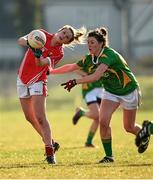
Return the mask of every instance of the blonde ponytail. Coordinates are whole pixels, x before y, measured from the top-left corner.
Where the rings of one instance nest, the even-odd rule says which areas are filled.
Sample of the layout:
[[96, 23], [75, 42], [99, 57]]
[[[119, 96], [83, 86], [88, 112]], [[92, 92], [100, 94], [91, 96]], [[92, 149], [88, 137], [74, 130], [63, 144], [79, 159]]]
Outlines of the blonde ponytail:
[[74, 29], [73, 27], [74, 35], [74, 42], [73, 43], [81, 44], [85, 44], [87, 30], [83, 25], [82, 27], [78, 29]]
[[63, 46], [67, 46], [65, 47], [70, 46], [72, 47], [77, 44], [85, 44], [87, 30], [85, 26], [80, 27], [82, 28], [77, 29], [69, 25], [66, 25], [64, 26], [60, 29], [58, 30], [60, 31], [64, 29], [69, 29], [72, 33], [73, 36], [72, 37], [68, 43]]

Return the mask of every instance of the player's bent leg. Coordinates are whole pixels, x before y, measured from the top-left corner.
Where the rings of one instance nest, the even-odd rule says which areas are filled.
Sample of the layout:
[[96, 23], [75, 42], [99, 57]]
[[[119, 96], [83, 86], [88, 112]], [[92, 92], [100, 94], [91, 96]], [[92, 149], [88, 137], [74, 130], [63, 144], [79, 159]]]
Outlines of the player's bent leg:
[[96, 147], [92, 142], [96, 132], [99, 125], [99, 120], [93, 120], [92, 124], [91, 124], [87, 138], [85, 143], [85, 147], [94, 148]]
[[87, 110], [85, 116], [93, 121], [92, 122], [92, 123], [89, 129], [89, 130], [85, 144], [85, 147], [93, 148], [97, 146], [93, 145], [93, 143], [92, 143], [97, 130], [99, 125], [99, 107], [97, 102], [91, 102], [87, 104], [88, 106], [88, 112]]
[[74, 115], [72, 119], [72, 122], [75, 126], [77, 124], [79, 120], [85, 113], [85, 111], [81, 108], [80, 107], [76, 109], [76, 113]]
[[131, 133], [135, 135], [140, 131], [141, 127], [140, 125], [135, 123], [136, 115], [136, 113], [137, 109], [123, 109], [123, 116], [124, 130], [125, 128], [126, 132]]

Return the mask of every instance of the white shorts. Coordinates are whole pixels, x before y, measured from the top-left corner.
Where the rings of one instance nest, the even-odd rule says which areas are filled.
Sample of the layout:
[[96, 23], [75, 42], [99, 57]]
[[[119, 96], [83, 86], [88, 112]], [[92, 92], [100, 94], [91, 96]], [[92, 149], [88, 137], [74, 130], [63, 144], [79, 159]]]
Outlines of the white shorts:
[[139, 90], [140, 89], [135, 89], [133, 92], [127, 95], [121, 96], [116, 95], [108, 92], [109, 91], [104, 90], [103, 97], [103, 99], [107, 99], [115, 102], [119, 102], [121, 107], [125, 109], [137, 109], [140, 104], [140, 100], [141, 94]]
[[30, 96], [37, 95], [45, 95], [46, 97], [47, 93], [47, 88], [46, 83], [45, 85], [43, 81], [40, 81], [30, 85], [27, 85], [23, 84], [19, 77], [17, 79], [17, 94], [19, 98], [29, 98]]
[[97, 99], [102, 99], [103, 93], [103, 88], [94, 88], [94, 89], [90, 91], [90, 92], [86, 94], [85, 98], [84, 98], [86, 103], [89, 104], [95, 102], [97, 102]]

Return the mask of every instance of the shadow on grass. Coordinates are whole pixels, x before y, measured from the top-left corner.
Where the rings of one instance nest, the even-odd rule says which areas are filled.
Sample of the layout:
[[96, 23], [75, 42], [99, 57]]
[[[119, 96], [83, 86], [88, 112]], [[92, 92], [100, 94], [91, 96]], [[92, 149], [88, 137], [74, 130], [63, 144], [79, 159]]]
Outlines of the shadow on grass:
[[97, 167], [101, 168], [102, 167], [107, 167], [112, 168], [113, 166], [113, 168], [117, 167], [121, 168], [119, 167], [149, 167], [147, 166], [153, 167], [153, 164], [152, 163], [148, 163], [144, 164], [146, 163], [134, 164], [129, 164], [131, 163], [127, 164], [129, 163], [124, 164], [110, 163], [94, 163], [98, 165]]
[[9, 164], [0, 166], [0, 169], [7, 169], [20, 168], [29, 168], [33, 167], [31, 168], [37, 167], [44, 164], [45, 163], [42, 162], [38, 163], [31, 163], [25, 164], [27, 163], [23, 164]]
[[0, 170], [5, 169], [11, 169], [26, 168], [35, 168], [42, 167], [42, 169], [46, 169], [48, 167], [56, 167], [54, 168], [58, 167], [56, 168], [63, 167], [71, 167], [71, 168], [75, 167], [79, 166], [77, 167], [86, 166], [92, 166], [98, 164], [96, 163], [83, 163], [85, 162], [79, 163], [71, 163], [67, 164], [61, 163], [60, 162], [56, 164], [51, 165], [53, 164], [49, 164], [49, 165], [46, 163], [38, 163], [22, 164], [13, 164], [9, 165], [8, 163], [8, 165], [4, 165], [0, 166]]
[[99, 146], [91, 147], [82, 146], [70, 147], [66, 146], [68, 147], [64, 146], [66, 147], [62, 147], [62, 149], [69, 149], [67, 150], [76, 149], [93, 149], [91, 150], [99, 148]]
[[149, 163], [135, 164], [130, 164], [130, 163], [126, 165], [121, 165], [124, 167], [140, 167], [153, 166], [153, 164]]
[[62, 167], [68, 167], [72, 168], [75, 167], [90, 166], [94, 167], [95, 166], [97, 168], [104, 168], [108, 167], [106, 168], [125, 167], [149, 167], [147, 166], [153, 167], [153, 164], [149, 163], [135, 164], [125, 164], [109, 163], [104, 163], [104, 164], [96, 162], [91, 163], [87, 162], [81, 162], [75, 163], [77, 162], [65, 164], [61, 162], [57, 163], [58, 164], [48, 165], [48, 164], [44, 162], [39, 162], [41, 163], [31, 163], [25, 164], [27, 163], [23, 164], [12, 164], [4, 165], [0, 166], [0, 169], [11, 169], [18, 168], [16, 169], [21, 168], [35, 168], [42, 167], [42, 169], [46, 169], [48, 167], [53, 167], [57, 168]]

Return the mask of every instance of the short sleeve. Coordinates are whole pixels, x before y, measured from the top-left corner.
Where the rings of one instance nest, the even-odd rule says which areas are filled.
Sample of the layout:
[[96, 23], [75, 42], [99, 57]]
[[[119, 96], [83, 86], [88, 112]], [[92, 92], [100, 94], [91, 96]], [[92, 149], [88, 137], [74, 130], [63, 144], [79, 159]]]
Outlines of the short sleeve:
[[110, 66], [114, 63], [112, 58], [108, 57], [108, 56], [104, 54], [99, 58], [99, 62], [107, 65]]
[[85, 62], [85, 57], [83, 58], [76, 63], [78, 66], [82, 68], [84, 66]]

